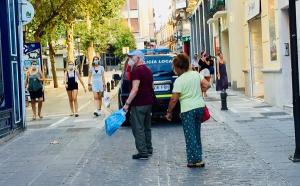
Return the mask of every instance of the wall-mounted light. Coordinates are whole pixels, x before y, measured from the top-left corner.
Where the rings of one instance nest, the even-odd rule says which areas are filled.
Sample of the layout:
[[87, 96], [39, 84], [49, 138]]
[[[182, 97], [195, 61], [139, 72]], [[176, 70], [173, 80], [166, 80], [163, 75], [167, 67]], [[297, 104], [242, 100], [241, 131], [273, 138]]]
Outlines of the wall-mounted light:
[[289, 56], [290, 54], [289, 43], [284, 43], [285, 49], [285, 56]]

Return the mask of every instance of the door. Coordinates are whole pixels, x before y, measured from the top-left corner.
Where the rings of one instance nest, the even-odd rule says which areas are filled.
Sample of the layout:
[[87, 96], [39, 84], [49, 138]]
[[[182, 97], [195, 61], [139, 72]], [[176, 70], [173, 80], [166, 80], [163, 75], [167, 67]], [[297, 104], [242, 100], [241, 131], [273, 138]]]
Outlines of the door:
[[249, 27], [250, 55], [250, 76], [251, 96], [254, 97], [260, 98], [264, 98], [264, 79], [262, 70], [263, 68], [263, 63], [262, 42], [262, 34], [261, 19], [259, 18], [254, 20], [249, 23]]
[[19, 46], [18, 38], [17, 11], [18, 5], [16, 1], [14, 0], [7, 0], [8, 22], [9, 40], [10, 58], [11, 71], [12, 89], [13, 108], [14, 122], [14, 128], [17, 128], [19, 123], [21, 122], [21, 116], [22, 108], [21, 99], [22, 95], [20, 89], [21, 91], [20, 79], [21, 81], [20, 68], [20, 62], [18, 54], [19, 54], [19, 50], [18, 46]]

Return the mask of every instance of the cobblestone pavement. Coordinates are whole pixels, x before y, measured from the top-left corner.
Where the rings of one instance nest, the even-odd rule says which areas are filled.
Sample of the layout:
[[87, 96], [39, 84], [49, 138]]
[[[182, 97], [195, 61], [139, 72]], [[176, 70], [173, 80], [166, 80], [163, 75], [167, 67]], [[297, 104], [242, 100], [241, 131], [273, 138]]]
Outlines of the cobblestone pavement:
[[[80, 118], [68, 118], [64, 121], [55, 125], [39, 127], [33, 127], [10, 141], [0, 146], [0, 186], [45, 185], [76, 185], [81, 186], [90, 185], [105, 186], [142, 185], [157, 186], [162, 185], [173, 186], [182, 185], [186, 186], [213, 185], [295, 185], [300, 184], [290, 180], [259, 154], [256, 146], [244, 136], [251, 136], [250, 132], [239, 133], [234, 125], [223, 120], [219, 122], [211, 120], [203, 125], [202, 132], [203, 145], [206, 167], [202, 169], [190, 169], [186, 167], [185, 143], [181, 124], [160, 122], [154, 123], [153, 128], [153, 137], [154, 155], [148, 160], [132, 160], [131, 155], [135, 153], [134, 141], [130, 128], [124, 127], [111, 137], [106, 136], [103, 130], [102, 118], [93, 118], [83, 110]], [[116, 97], [112, 100], [113, 110], [116, 110]], [[216, 105], [212, 109], [218, 114]], [[276, 151], [272, 155], [276, 157]], [[299, 174], [299, 171], [293, 173]]]

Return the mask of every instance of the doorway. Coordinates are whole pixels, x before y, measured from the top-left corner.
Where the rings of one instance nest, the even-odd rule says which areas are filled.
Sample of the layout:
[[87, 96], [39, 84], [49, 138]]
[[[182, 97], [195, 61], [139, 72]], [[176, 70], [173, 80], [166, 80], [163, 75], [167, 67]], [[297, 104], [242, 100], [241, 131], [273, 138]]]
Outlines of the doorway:
[[263, 68], [263, 62], [262, 41], [262, 33], [261, 18], [259, 17], [249, 22], [249, 36], [250, 56], [250, 71], [249, 75], [250, 83], [250, 93], [251, 97], [254, 97], [264, 99], [264, 78], [262, 70]]

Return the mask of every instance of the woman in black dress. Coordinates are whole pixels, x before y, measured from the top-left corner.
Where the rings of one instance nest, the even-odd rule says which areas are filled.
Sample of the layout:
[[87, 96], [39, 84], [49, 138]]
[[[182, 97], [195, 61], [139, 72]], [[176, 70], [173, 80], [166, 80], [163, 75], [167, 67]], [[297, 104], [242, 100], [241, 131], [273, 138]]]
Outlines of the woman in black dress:
[[218, 53], [217, 62], [217, 73], [216, 90], [218, 91], [222, 91], [226, 92], [226, 89], [228, 89], [228, 78], [227, 74], [226, 67], [222, 52], [220, 52]]

